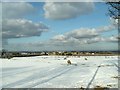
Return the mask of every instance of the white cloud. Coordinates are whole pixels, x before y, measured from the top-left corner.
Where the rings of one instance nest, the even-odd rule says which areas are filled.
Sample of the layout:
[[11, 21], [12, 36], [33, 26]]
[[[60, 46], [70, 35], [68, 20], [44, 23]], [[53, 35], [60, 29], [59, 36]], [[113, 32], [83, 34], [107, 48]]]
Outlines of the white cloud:
[[119, 20], [117, 19], [113, 19], [115, 18], [110, 17], [110, 21], [114, 24], [118, 24]]
[[79, 28], [81, 29], [74, 30], [69, 32], [65, 34], [66, 35], [64, 36], [71, 37], [78, 39], [86, 38], [90, 38], [98, 36], [99, 34], [95, 29], [83, 28]]
[[58, 41], [56, 40], [60, 41], [64, 41], [68, 38], [66, 36], [62, 35], [58, 35], [54, 36], [51, 40], [55, 40]]
[[[102, 35], [102, 33], [106, 31], [105, 29], [104, 31], [104, 27], [102, 28], [101, 26], [101, 30], [103, 31], [99, 31], [99, 28], [82, 28], [70, 31], [69, 32], [58, 35], [55, 36], [50, 39], [51, 40], [40, 42], [41, 41], [37, 42], [25, 43], [20, 44], [19, 43], [20, 47], [16, 47], [18, 46], [18, 44], [9, 44], [12, 50], [13, 48], [14, 50], [13, 45], [18, 50], [34, 50], [38, 51], [39, 50], [43, 51], [48, 50], [46, 51], [53, 50], [98, 50], [96, 49], [103, 50], [109, 50], [109, 49], [113, 50], [117, 48], [114, 46], [117, 46], [119, 36], [117, 35], [108, 37], [107, 35], [107, 37]], [[109, 42], [109, 47], [107, 43]], [[108, 29], [106, 25], [105, 27]], [[30, 20], [29, 22], [31, 22]], [[40, 31], [39, 33], [41, 33]], [[29, 33], [28, 34], [29, 36]], [[25, 49], [24, 48], [25, 46]]]
[[60, 45], [66, 46], [70, 47], [68, 46], [74, 47], [72, 46], [76, 47], [78, 45], [86, 44], [90, 44], [95, 43], [101, 41], [101, 38], [95, 29], [82, 28], [75, 30], [74, 30], [66, 33], [62, 35], [58, 35], [54, 36], [51, 40], [52, 43], [54, 43], [54, 46], [58, 45], [56, 46]]
[[107, 25], [109, 26], [105, 26], [98, 28], [97, 27], [97, 31], [101, 33], [104, 32], [102, 33], [106, 32], [116, 29], [116, 26], [114, 25]]
[[116, 43], [117, 42], [118, 44], [119, 40], [118, 36], [110, 36], [112, 37], [104, 38], [105, 43], [106, 42], [115, 42]]
[[44, 32], [48, 30], [48, 27], [42, 23], [35, 23], [29, 20], [23, 19], [3, 19], [2, 32], [2, 37], [6, 39], [14, 38], [27, 37], [36, 36], [40, 36], [42, 32]]
[[106, 26], [98, 28], [82, 28], [70, 31], [70, 32], [65, 33], [61, 35], [57, 35], [52, 38], [54, 40], [53, 43], [55, 41], [63, 43], [63, 42], [68, 45], [73, 43], [77, 45], [78, 44], [91, 44], [99, 42], [118, 42], [118, 38], [114, 36], [115, 37], [103, 37], [102, 34], [107, 31], [110, 31], [115, 29], [114, 25], [109, 25], [107, 26]]
[[[22, 48], [22, 46], [20, 47], [18, 47], [18, 45], [19, 44], [15, 45], [10, 45], [8, 41], [8, 39], [17, 38], [28, 37], [39, 36], [44, 32], [48, 31], [48, 26], [42, 23], [38, 22], [34, 22], [30, 20], [24, 19], [24, 18], [33, 14], [36, 10], [34, 6], [32, 6], [32, 4], [25, 2], [3, 2], [2, 5], [2, 14], [1, 14], [3, 18], [1, 19], [4, 19], [0, 22], [2, 22], [2, 28], [1, 35], [0, 35], [2, 38], [1, 42], [3, 46], [3, 48], [8, 48], [6, 47], [10, 48], [11, 47], [13, 49], [18, 48], [18, 49], [19, 51], [19, 48], [21, 49], [25, 50], [23, 49], [24, 47], [24, 43]], [[29, 47], [28, 48], [29, 50]]]
[[63, 19], [67, 19], [77, 17], [81, 15], [88, 14], [93, 11], [94, 7], [94, 6], [93, 2], [58, 2], [60, 3], [56, 2], [46, 2], [44, 6], [45, 16], [46, 18], [51, 19], [59, 20]]
[[99, 36], [96, 37], [88, 38], [80, 40], [81, 42], [81, 44], [92, 44], [103, 41], [103, 37]]
[[[32, 50], [37, 51], [41, 50], [39, 51], [48, 51], [61, 50], [65, 51], [66, 50], [117, 50], [117, 43], [109, 43], [109, 45], [106, 43], [111, 42], [116, 42], [116, 40], [114, 38], [110, 37], [106, 38], [102, 37], [98, 36], [100, 37], [97, 37], [89, 39], [87, 39], [89, 38], [80, 40], [73, 38], [64, 40], [64, 41], [54, 40], [52, 39], [47, 41], [39, 42], [41, 41], [37, 42], [32, 43], [34, 42], [28, 43], [18, 44], [12, 43], [14, 44], [9, 44], [9, 50], [23, 50], [30, 51]], [[19, 48], [18, 46], [19, 44]], [[64, 42], [65, 41], [67, 42]]]
[[2, 3], [2, 12], [3, 18], [19, 18], [29, 14], [33, 12], [34, 12], [35, 9], [31, 4], [23, 2], [13, 2], [15, 3], [11, 2], [6, 2]]
[[81, 42], [85, 42], [85, 40], [97, 37], [99, 36], [99, 32], [98, 34], [97, 30], [93, 29], [85, 28], [81, 28], [79, 29], [70, 31], [70, 32], [65, 33], [62, 35], [57, 35], [52, 38], [53, 40], [60, 41], [76, 41], [74, 42], [78, 41]]

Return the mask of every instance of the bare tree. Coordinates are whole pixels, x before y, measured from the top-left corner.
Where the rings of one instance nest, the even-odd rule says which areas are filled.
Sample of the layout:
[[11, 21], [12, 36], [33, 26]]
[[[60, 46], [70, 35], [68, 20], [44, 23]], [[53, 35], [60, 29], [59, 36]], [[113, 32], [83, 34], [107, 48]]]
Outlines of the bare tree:
[[[108, 4], [108, 7], [109, 13], [108, 13], [110, 17], [114, 18], [114, 19], [118, 20], [117, 24], [118, 22], [118, 38], [117, 36], [118, 42], [118, 52], [120, 49], [120, 26], [119, 22], [120, 18], [120, 0], [118, 0], [114, 2], [109, 2], [108, 0], [106, 4]], [[120, 62], [119, 61], [119, 63], [120, 63]]]
[[115, 19], [120, 19], [120, 1], [117, 2], [108, 2], [106, 3], [110, 6], [108, 7], [109, 13], [107, 14], [111, 15], [109, 16]]

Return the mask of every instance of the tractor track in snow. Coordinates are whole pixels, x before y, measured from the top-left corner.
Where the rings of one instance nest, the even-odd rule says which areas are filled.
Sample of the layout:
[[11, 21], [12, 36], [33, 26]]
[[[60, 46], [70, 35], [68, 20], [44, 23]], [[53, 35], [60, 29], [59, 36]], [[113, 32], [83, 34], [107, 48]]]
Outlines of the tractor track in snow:
[[[32, 81], [41, 79], [45, 77], [47, 77], [52, 74], [53, 74], [53, 77], [58, 75], [58, 73], [62, 73], [63, 71], [67, 71], [69, 68], [68, 67], [70, 66], [66, 66], [67, 67], [67, 69], [65, 69], [65, 66], [59, 66], [60, 67], [58, 67], [54, 69], [46, 69], [42, 70], [41, 68], [34, 69], [34, 72], [36, 69], [36, 73], [34, 73], [26, 78], [21, 80], [19, 80], [15, 82], [5, 85], [2, 86], [5, 87], [14, 87], [15, 86], [24, 85], [25, 83], [32, 82]], [[18, 74], [21, 73], [26, 73], [27, 75], [27, 72], [33, 71], [33, 69], [28, 71], [27, 70], [23, 72], [18, 72], [20, 73], [15, 72]], [[44, 81], [45, 82], [43, 79], [42, 82]], [[71, 69], [72, 68], [70, 68], [70, 69]], [[66, 72], [64, 72], [64, 73], [65, 73]], [[15, 73], [15, 75], [16, 75], [16, 74]], [[54, 74], [55, 74], [55, 75], [54, 76]], [[50, 78], [51, 78], [51, 77], [50, 76]]]
[[[51, 75], [49, 74], [44, 77], [47, 77], [46, 79], [43, 79], [43, 80], [38, 80], [38, 81], [32, 84], [28, 85], [26, 87], [30, 87], [30, 88], [35, 87], [41, 84], [46, 83], [54, 79], [56, 79], [58, 77], [65, 74], [66, 73], [74, 69], [76, 66], [68, 66], [66, 69], [64, 66], [63, 68], [57, 68], [61, 70], [56, 70], [56, 71], [53, 71], [54, 73], [53, 73]], [[50, 76], [49, 75], [50, 75]], [[49, 77], [49, 78], [48, 78]]]

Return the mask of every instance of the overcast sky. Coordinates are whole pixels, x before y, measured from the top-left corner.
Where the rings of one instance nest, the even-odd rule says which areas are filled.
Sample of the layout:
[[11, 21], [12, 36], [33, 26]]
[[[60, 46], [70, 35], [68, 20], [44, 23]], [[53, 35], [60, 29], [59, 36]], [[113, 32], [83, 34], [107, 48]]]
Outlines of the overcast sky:
[[33, 2], [24, 2], [20, 3], [20, 2], [15, 3], [6, 2], [2, 3], [2, 38], [3, 48], [12, 51], [39, 51], [64, 50], [62, 51], [69, 50], [117, 50], [118, 48], [118, 41], [117, 20], [114, 20], [107, 15], [106, 14], [108, 13], [108, 9], [107, 5], [103, 2]]

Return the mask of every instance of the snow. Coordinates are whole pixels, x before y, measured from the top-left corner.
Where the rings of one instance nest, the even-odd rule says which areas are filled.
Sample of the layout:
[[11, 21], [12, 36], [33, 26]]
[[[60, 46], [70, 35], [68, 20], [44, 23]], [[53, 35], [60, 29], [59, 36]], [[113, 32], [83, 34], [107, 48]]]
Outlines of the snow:
[[[116, 56], [81, 56], [79, 57], [75, 56], [67, 57], [67, 59], [63, 59], [67, 56], [37, 56], [35, 57], [15, 57], [11, 59], [1, 59], [0, 66], [2, 73], [0, 73], [0, 79], [1, 79], [0, 83], [2, 83], [1, 86], [3, 88], [49, 88], [82, 88], [80, 87], [87, 88], [93, 88], [97, 86], [103, 87], [114, 88], [118, 88], [118, 78], [114, 78], [116, 77], [120, 77], [118, 75], [118, 67], [119, 69], [118, 62], [118, 57]], [[72, 62], [72, 65], [68, 65], [67, 62], [67, 60], [69, 60]], [[87, 58], [87, 60], [84, 59]]]

